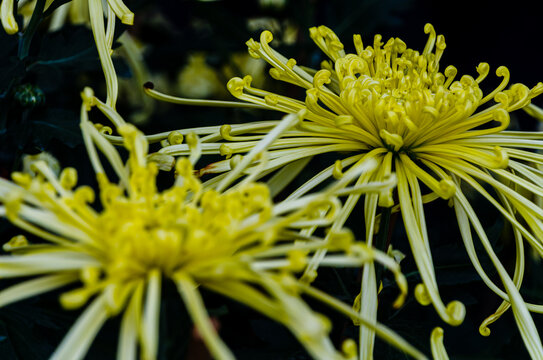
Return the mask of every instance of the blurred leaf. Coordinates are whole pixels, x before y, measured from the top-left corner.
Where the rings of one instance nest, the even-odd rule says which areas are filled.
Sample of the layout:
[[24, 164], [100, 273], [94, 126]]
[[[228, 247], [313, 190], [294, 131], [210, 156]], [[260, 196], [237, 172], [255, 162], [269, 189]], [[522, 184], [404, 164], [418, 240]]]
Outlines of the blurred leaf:
[[12, 79], [18, 76], [22, 76], [24, 73], [24, 66], [16, 56], [17, 52], [18, 40], [17, 36], [13, 35], [7, 35], [4, 31], [0, 31], [0, 98], [5, 96], [4, 92], [8, 89]]
[[84, 26], [80, 25], [76, 26], [72, 25], [66, 25], [61, 30], [45, 34], [42, 39], [37, 57], [35, 62], [27, 67], [31, 69], [37, 66], [76, 67], [78, 71], [88, 70], [99, 66], [98, 53], [96, 49], [93, 36], [91, 30]]
[[13, 79], [24, 76], [24, 67], [22, 63], [13, 61], [15, 62], [9, 62], [4, 64], [0, 64], [0, 99], [7, 97], [7, 93], [10, 86], [13, 86]]
[[79, 117], [77, 113], [66, 109], [51, 109], [49, 108], [39, 114], [38, 117], [33, 120], [33, 133], [36, 144], [37, 145], [42, 148], [47, 148], [50, 142], [54, 139], [58, 140], [68, 147], [72, 148], [82, 143], [82, 138], [79, 126]]
[[[47, 306], [48, 301], [44, 301], [42, 296], [17, 303], [3, 308], [0, 314], [0, 337], [5, 337], [5, 341], [0, 341], [0, 358], [3, 360], [35, 360], [47, 359], [58, 345], [72, 323], [73, 319], [65, 312], [60, 312], [58, 307]], [[45, 298], [51, 298], [48, 294]]]

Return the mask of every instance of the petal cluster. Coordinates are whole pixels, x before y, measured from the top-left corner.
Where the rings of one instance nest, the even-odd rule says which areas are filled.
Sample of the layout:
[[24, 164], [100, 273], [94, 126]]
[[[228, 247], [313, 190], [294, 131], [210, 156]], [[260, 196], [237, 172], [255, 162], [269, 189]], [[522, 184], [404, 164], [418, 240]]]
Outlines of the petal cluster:
[[[198, 160], [201, 149], [197, 135], [189, 134], [186, 138], [192, 150], [191, 156], [175, 159], [163, 154], [149, 154], [149, 145], [144, 135], [133, 126], [126, 123], [113, 108], [94, 97], [92, 90], [84, 89], [81, 113], [81, 127], [91, 164], [97, 175], [98, 193], [88, 186], [77, 186], [78, 178], [75, 168], [65, 168], [58, 177], [45, 161], [37, 160], [30, 167], [34, 174], [15, 172], [12, 181], [0, 179], [0, 214], [39, 240], [30, 242], [22, 235], [13, 238], [3, 248], [12, 254], [0, 256], [0, 278], [30, 278], [0, 291], [0, 307], [44, 292], [67, 287], [60, 296], [61, 305], [67, 309], [86, 308], [52, 356], [53, 359], [81, 359], [103, 324], [111, 317], [122, 314], [117, 355], [119, 359], [134, 359], [139, 351], [145, 359], [156, 359], [158, 350], [161, 291], [163, 281], [173, 281], [192, 319], [213, 356], [218, 359], [234, 359], [233, 354], [218, 336], [208, 316], [198, 289], [204, 287], [240, 302], [285, 325], [316, 359], [351, 359], [356, 353], [350, 345], [343, 351], [336, 350], [329, 338], [330, 324], [328, 319], [312, 310], [300, 296], [305, 293], [335, 308], [371, 328], [381, 337], [418, 359], [425, 356], [387, 328], [353, 312], [348, 306], [297, 279], [294, 275], [304, 269], [313, 254], [327, 250], [331, 253], [321, 259], [323, 266], [359, 266], [376, 261], [386, 266], [394, 273], [400, 288], [399, 306], [405, 297], [406, 283], [397, 263], [384, 254], [354, 241], [352, 234], [342, 229], [331, 230], [325, 239], [300, 233], [301, 228], [330, 226], [341, 206], [334, 194], [336, 186], [325, 192], [273, 204], [267, 185], [252, 182], [249, 176], [233, 185], [224, 181], [218, 190], [204, 186], [195, 175], [192, 164]], [[95, 106], [115, 124], [128, 155], [126, 161], [103, 135], [112, 129], [90, 123], [88, 113]], [[169, 160], [175, 161], [175, 181], [169, 189], [157, 189], [157, 176], [160, 166], [166, 167]], [[288, 117], [283, 124], [292, 122]]]
[[[270, 145], [269, 158], [273, 160], [263, 169], [265, 173], [282, 169], [277, 176], [287, 177], [284, 173], [299, 173], [313, 156], [325, 153], [337, 153], [336, 163], [318, 173], [291, 196], [302, 196], [332, 177], [339, 178], [352, 171], [363, 161], [374, 160], [378, 166], [358, 177], [357, 186], [384, 181], [395, 174], [397, 189], [385, 188], [375, 194], [367, 195], [364, 204], [367, 243], [372, 244], [374, 221], [385, 213], [384, 208], [400, 211], [414, 258], [423, 279], [415, 292], [417, 299], [424, 305], [432, 304], [443, 320], [453, 325], [461, 324], [465, 314], [464, 306], [456, 300], [445, 305], [439, 295], [431, 253], [431, 241], [427, 233], [424, 204], [439, 199], [447, 200], [455, 210], [463, 242], [475, 268], [483, 280], [505, 303], [481, 325], [481, 334], [489, 335], [488, 325], [511, 307], [528, 350], [533, 357], [543, 357], [541, 341], [528, 311], [542, 312], [540, 305], [526, 303], [519, 294], [524, 270], [524, 251], [522, 242], [526, 241], [542, 256], [543, 212], [537, 201], [543, 194], [541, 165], [543, 157], [537, 150], [543, 149], [543, 136], [538, 132], [508, 131], [511, 112], [529, 106], [531, 99], [543, 93], [542, 82], [531, 88], [521, 84], [509, 85], [510, 75], [507, 67], [497, 67], [496, 74], [502, 82], [493, 90], [485, 94], [480, 86], [490, 72], [489, 64], [483, 62], [476, 68], [477, 76], [463, 75], [457, 78], [457, 68], [440, 64], [446, 44], [443, 35], [437, 35], [432, 25], [427, 24], [423, 30], [430, 36], [422, 51], [412, 50], [400, 39], [392, 38], [383, 43], [381, 35], [375, 36], [371, 45], [364, 46], [360, 35], [352, 36], [356, 53], [349, 54], [333, 31], [324, 26], [310, 28], [310, 36], [328, 58], [318, 70], [298, 65], [296, 60], [286, 58], [270, 46], [273, 36], [269, 31], [262, 32], [259, 43], [251, 38], [247, 43], [249, 55], [266, 61], [271, 67], [270, 74], [273, 78], [305, 89], [305, 98], [297, 99], [253, 87], [250, 76], [230, 79], [228, 89], [235, 97], [264, 109], [290, 113], [304, 112], [304, 119]], [[470, 189], [492, 204], [514, 228], [517, 254], [515, 272], [511, 277], [498, 259], [464, 189]], [[203, 144], [209, 151], [229, 157], [244, 153], [277, 123], [270, 121], [221, 128], [219, 133], [214, 129], [208, 129], [208, 144]], [[489, 255], [501, 279], [501, 285], [495, 284], [481, 265], [475, 250], [473, 229]], [[351, 193], [333, 226], [341, 226], [349, 216], [360, 196]], [[362, 313], [371, 314], [376, 310], [376, 291], [362, 291]], [[202, 172], [220, 173], [231, 170], [226, 160], [203, 168]], [[182, 154], [187, 150], [164, 142], [163, 154]], [[361, 330], [361, 345], [371, 355], [373, 340]], [[363, 280], [362, 289], [376, 289], [376, 280], [370, 274]], [[306, 269], [306, 275], [313, 274], [320, 261], [315, 258]], [[177, 101], [152, 90], [147, 90], [150, 95], [166, 101]]]

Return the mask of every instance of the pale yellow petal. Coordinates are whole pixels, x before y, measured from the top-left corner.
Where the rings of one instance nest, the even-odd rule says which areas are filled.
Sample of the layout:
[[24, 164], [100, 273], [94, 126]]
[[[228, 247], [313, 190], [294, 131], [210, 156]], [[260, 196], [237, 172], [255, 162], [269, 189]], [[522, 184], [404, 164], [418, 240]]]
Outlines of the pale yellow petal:
[[370, 327], [380, 338], [416, 359], [428, 359], [425, 355], [414, 347], [393, 331], [385, 326], [378, 323], [373, 324], [372, 321], [362, 316], [347, 305], [322, 291], [304, 284], [300, 284], [301, 287], [306, 294], [317, 299], [327, 305], [333, 308], [347, 316], [360, 322], [364, 326]]
[[498, 273], [509, 296], [514, 316], [527, 349], [530, 355], [534, 359], [543, 359], [543, 348], [537, 327], [536, 327], [524, 301], [514, 283], [509, 276], [506, 270], [494, 252], [491, 244], [486, 235], [485, 231], [478, 218], [475, 212], [463, 194], [459, 193], [455, 198], [455, 209], [457, 216], [459, 227], [463, 238], [467, 238], [470, 242], [472, 238], [470, 224], [473, 226], [482, 244], [493, 263]]
[[78, 360], [84, 358], [89, 347], [102, 326], [108, 317], [107, 307], [102, 294], [90, 304], [81, 315], [60, 344], [50, 358], [52, 360]]
[[143, 313], [143, 321], [141, 331], [142, 352], [145, 359], [156, 359], [158, 349], [159, 333], [160, 306], [161, 298], [161, 273], [155, 269], [149, 273], [145, 299], [145, 303]]
[[[419, 285], [418, 289], [431, 299], [431, 302], [443, 320], [452, 325], [460, 325], [464, 319], [465, 311], [464, 305], [457, 301], [452, 301], [446, 306], [442, 303], [437, 287], [437, 283], [429, 249], [426, 238], [421, 232], [426, 232], [426, 228], [421, 228], [421, 224], [424, 214], [418, 214], [423, 217], [417, 218], [413, 205], [410, 189], [412, 190], [413, 183], [408, 181], [406, 170], [400, 161], [396, 161], [396, 168], [398, 179], [398, 192], [401, 211], [412, 252], [414, 258], [421, 275], [424, 284], [424, 288]], [[420, 192], [412, 195], [420, 197]], [[419, 203], [422, 204], [422, 198]]]
[[97, 260], [82, 252], [78, 252], [63, 250], [59, 250], [55, 249], [46, 251], [38, 252], [32, 254], [16, 255], [8, 255], [0, 257], [0, 278], [6, 278], [19, 277], [82, 269], [83, 268], [99, 264]]
[[[368, 320], [374, 327], [377, 322], [377, 315], [378, 297], [375, 269], [375, 265], [371, 263], [364, 266], [361, 284], [360, 301], [360, 315]], [[366, 240], [368, 246], [372, 246], [378, 197], [374, 194], [366, 197], [364, 212], [365, 216], [366, 232]], [[372, 327], [360, 326], [359, 333], [359, 355], [361, 359], [371, 359], [374, 353], [375, 333]]]
[[143, 290], [144, 288], [143, 283], [139, 283], [133, 293], [128, 306], [123, 316], [120, 329], [119, 340], [117, 351], [117, 360], [135, 360], [137, 357], [137, 348], [138, 330], [140, 326], [143, 297]]
[[15, 0], [2, 0], [0, 6], [0, 18], [5, 31], [11, 35], [17, 33], [19, 29], [17, 23], [13, 14]]
[[270, 189], [270, 195], [273, 197], [281, 192], [293, 179], [297, 177], [300, 173], [306, 166], [313, 157], [307, 157], [302, 159], [295, 161], [285, 166], [274, 175], [271, 179], [267, 181], [267, 184]]
[[117, 77], [111, 56], [111, 49], [107, 43], [105, 26], [103, 16], [102, 0], [89, 0], [88, 3], [92, 30], [102, 66], [106, 80], [107, 92], [107, 104], [114, 108], [117, 100], [118, 92], [118, 82]]
[[106, 37], [105, 35], [106, 40], [107, 48], [112, 49], [113, 45], [114, 38], [115, 32], [115, 22], [116, 20], [113, 9], [111, 5], [112, 1], [108, 1], [107, 3], [106, 16], [107, 21], [106, 30]]
[[17, 301], [37, 295], [50, 291], [68, 284], [77, 280], [79, 275], [75, 272], [67, 272], [58, 274], [45, 276], [36, 279], [28, 280], [12, 286], [0, 291], [0, 307], [2, 307]]
[[219, 337], [210, 320], [205, 309], [205, 306], [196, 288], [197, 286], [190, 277], [184, 274], [178, 274], [175, 280], [180, 294], [183, 299], [189, 314], [213, 357], [219, 360], [233, 360], [235, 359], [232, 353]]
[[[375, 265], [372, 263], [364, 265], [363, 269], [363, 275], [361, 284], [360, 307], [360, 315], [367, 319], [368, 323], [375, 327], [377, 320], [377, 308], [378, 304], [377, 297], [377, 287], [375, 269]], [[360, 326], [359, 341], [360, 359], [371, 359], [374, 353], [375, 333], [371, 326]]]
[[259, 142], [250, 150], [248, 154], [244, 156], [242, 160], [221, 182], [217, 187], [217, 191], [222, 191], [248, 166], [249, 166], [256, 156], [263, 151], [265, 151], [281, 134], [295, 125], [300, 120], [303, 115], [292, 114], [284, 117], [282, 121]]
[[439, 327], [435, 327], [431, 334], [431, 349], [434, 360], [449, 360], [449, 358], [443, 343], [443, 329]]
[[123, 2], [122, 0], [108, 0], [108, 5], [111, 6], [116, 15], [117, 15], [123, 24], [132, 25], [134, 20], [134, 15], [126, 6]]

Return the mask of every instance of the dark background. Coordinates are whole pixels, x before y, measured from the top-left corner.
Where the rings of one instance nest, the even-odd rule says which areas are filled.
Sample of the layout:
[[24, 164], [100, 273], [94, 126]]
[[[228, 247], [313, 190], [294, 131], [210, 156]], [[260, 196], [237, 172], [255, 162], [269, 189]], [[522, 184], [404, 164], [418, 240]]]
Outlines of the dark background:
[[[204, 52], [207, 64], [218, 71], [220, 80], [225, 84], [228, 79], [218, 70], [230, 62], [230, 53], [246, 51], [245, 41], [260, 34], [247, 27], [247, 19], [264, 18], [274, 19], [281, 24], [288, 22], [299, 29], [296, 44], [279, 44], [276, 49], [301, 64], [316, 67], [324, 57], [308, 36], [307, 27], [324, 24], [334, 30], [348, 49], [352, 49], [352, 33], [360, 33], [365, 44], [371, 44], [375, 33], [381, 33], [385, 41], [392, 36], [402, 38], [410, 48], [422, 50], [427, 38], [422, 29], [427, 22], [432, 23], [438, 34], [444, 34], [447, 45], [441, 64], [443, 69], [450, 64], [458, 68], [460, 74], [476, 75], [475, 67], [481, 62], [489, 62], [492, 71], [484, 82], [494, 86], [500, 82], [492, 76], [499, 65], [506, 65], [511, 73], [511, 83], [521, 82], [530, 87], [543, 80], [541, 57], [541, 16], [536, 2], [475, 1], [371, 0], [345, 1], [287, 0], [283, 8], [261, 7], [257, 1], [217, 1], [135, 0], [126, 2], [136, 14], [136, 22], [128, 31], [146, 46], [144, 54], [151, 80], [173, 94], [178, 74], [194, 52]], [[92, 85], [103, 99], [102, 77], [90, 32], [82, 27], [68, 26], [56, 34], [45, 34], [44, 29], [36, 35], [29, 60], [21, 64], [15, 59], [16, 39], [0, 34], [0, 174], [7, 177], [10, 171], [19, 169], [21, 155], [46, 150], [56, 155], [62, 165], [78, 167], [82, 183], [94, 184], [93, 174], [87, 163], [78, 128], [79, 93], [84, 85]], [[378, 319], [429, 355], [429, 335], [434, 326], [445, 328], [445, 345], [452, 359], [528, 359], [511, 311], [491, 326], [492, 334], [486, 338], [478, 334], [479, 323], [497, 308], [501, 300], [486, 288], [473, 269], [462, 245], [453, 210], [440, 201], [427, 205], [429, 231], [440, 290], [446, 302], [456, 299], [464, 302], [468, 310], [465, 322], [458, 329], [445, 325], [430, 307], [422, 307], [410, 296], [402, 308], [396, 312], [391, 306], [397, 291], [389, 274], [384, 276]], [[0, 309], [0, 359], [46, 359], [79, 314], [61, 310], [57, 302], [58, 292], [41, 296]], [[221, 335], [240, 359], [308, 359], [307, 355], [285, 329], [236, 303], [205, 293], [206, 303], [221, 325]], [[138, 125], [147, 133], [218, 123], [278, 119], [279, 114], [223, 109], [208, 109], [158, 104], [148, 122]], [[200, 343], [191, 336], [191, 327], [175, 289], [166, 286], [162, 307], [160, 359], [208, 359]], [[472, 201], [494, 243], [496, 251], [508, 268], [512, 268], [514, 258], [510, 230], [490, 206], [475, 196]], [[356, 270], [321, 271], [316, 285], [347, 302], [352, 302], [359, 286], [360, 271]], [[88, 355], [89, 360], [114, 358], [119, 321], [113, 318], [102, 330]], [[400, 219], [394, 217], [390, 241], [408, 256], [401, 265], [409, 281], [411, 293], [420, 278], [412, 261]], [[522, 293], [529, 300], [539, 303], [543, 301], [541, 265], [528, 254], [527, 276]], [[32, 107], [21, 103], [14, 95], [12, 84], [30, 84], [44, 91], [45, 105]], [[347, 337], [357, 338], [356, 329], [350, 322], [314, 303], [316, 309], [330, 315], [334, 324], [333, 338], [336, 343]], [[404, 359], [404, 355], [377, 341], [374, 359]], [[65, 61], [52, 68], [29, 67], [35, 59], [68, 58], [75, 54], [75, 60]], [[303, 96], [299, 89], [268, 80], [265, 88], [295, 96]], [[514, 126], [524, 129], [536, 129], [537, 122], [518, 112]], [[0, 231], [5, 242], [19, 232], [2, 219]], [[331, 155], [311, 163], [304, 176], [309, 175], [334, 159]], [[118, 112], [128, 116], [139, 109], [121, 98]], [[119, 75], [128, 80], [132, 75], [125, 63], [117, 60]], [[364, 234], [355, 212], [348, 224], [357, 234]], [[543, 325], [543, 315], [533, 314], [537, 325]], [[228, 94], [218, 92], [215, 97], [228, 99]], [[0, 280], [0, 288], [9, 285], [10, 281]], [[534, 99], [536, 104], [543, 105], [542, 99]], [[119, 25], [119, 34], [126, 28]]]

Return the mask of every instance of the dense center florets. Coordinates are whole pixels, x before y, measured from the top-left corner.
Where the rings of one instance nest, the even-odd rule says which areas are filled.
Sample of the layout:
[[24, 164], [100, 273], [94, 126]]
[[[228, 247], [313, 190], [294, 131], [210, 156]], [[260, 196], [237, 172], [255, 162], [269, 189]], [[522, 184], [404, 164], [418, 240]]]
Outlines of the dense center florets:
[[[271, 32], [265, 31], [260, 35], [260, 42], [250, 39], [247, 43], [251, 56], [266, 60], [271, 66], [270, 75], [275, 79], [291, 83], [306, 89], [305, 102], [251, 87], [251, 76], [231, 79], [227, 88], [237, 98], [257, 104], [265, 108], [291, 113], [305, 111], [304, 116], [307, 121], [304, 131], [341, 137], [348, 141], [357, 141], [362, 150], [379, 149], [394, 153], [405, 153], [415, 155], [425, 147], [441, 144], [448, 144], [459, 139], [497, 132], [506, 129], [509, 123], [509, 113], [528, 104], [531, 98], [541, 92], [541, 86], [530, 89], [521, 84], [513, 84], [509, 90], [504, 90], [509, 81], [509, 71], [504, 66], [497, 68], [496, 75], [503, 78], [500, 84], [492, 91], [485, 95], [480, 88], [480, 84], [489, 74], [490, 68], [487, 63], [480, 63], [477, 67], [477, 77], [465, 75], [456, 80], [457, 69], [450, 65], [440, 72], [440, 60], [446, 46], [444, 36], [437, 35], [432, 25], [426, 24], [424, 31], [430, 35], [423, 51], [410, 50], [402, 40], [393, 37], [384, 43], [380, 35], [376, 35], [372, 45], [364, 47], [360, 35], [353, 35], [355, 53], [345, 53], [343, 44], [331, 30], [324, 26], [310, 28], [310, 35], [317, 45], [330, 59], [322, 62], [320, 71], [297, 66], [295, 59], [287, 59], [269, 46], [273, 38]], [[489, 100], [495, 100], [497, 104], [481, 109]]]
[[153, 269], [158, 269], [166, 275], [170, 275], [181, 269], [189, 271], [191, 267], [214, 263], [223, 258], [231, 256], [242, 247], [249, 245], [251, 240], [245, 236], [250, 227], [269, 219], [271, 204], [268, 190], [264, 185], [252, 184], [222, 194], [212, 190], [201, 191], [198, 180], [192, 177], [187, 177], [168, 190], [161, 192], [152, 189], [126, 196], [118, 191], [116, 185], [103, 190], [103, 194], [104, 208], [98, 219], [99, 236], [103, 244], [106, 261], [105, 267], [109, 277], [126, 279], [144, 277]]
[[[483, 96], [477, 80], [465, 74], [459, 81], [453, 81], [457, 70], [453, 67], [448, 67], [445, 71], [445, 75], [439, 71], [439, 59], [445, 46], [444, 40], [438, 41], [438, 49], [435, 54], [425, 50], [423, 53], [407, 48], [400, 39], [390, 39], [381, 49], [380, 37], [376, 37], [374, 46], [360, 51], [358, 55], [348, 54], [335, 60], [334, 69], [324, 69], [316, 72], [314, 82], [316, 91], [309, 90], [310, 97], [314, 91], [317, 100], [323, 103], [337, 114], [347, 114], [352, 116], [354, 125], [359, 126], [362, 130], [380, 138], [383, 146], [395, 152], [415, 147], [432, 140], [435, 131], [446, 133], [448, 127], [454, 127], [459, 120], [466, 119], [475, 112]], [[335, 91], [341, 102], [334, 104], [327, 99], [326, 90], [323, 85], [328, 84], [328, 88], [334, 89], [334, 83], [338, 85]], [[488, 72], [484, 65], [479, 69], [483, 73]]]

